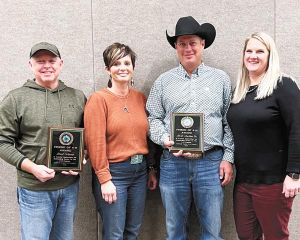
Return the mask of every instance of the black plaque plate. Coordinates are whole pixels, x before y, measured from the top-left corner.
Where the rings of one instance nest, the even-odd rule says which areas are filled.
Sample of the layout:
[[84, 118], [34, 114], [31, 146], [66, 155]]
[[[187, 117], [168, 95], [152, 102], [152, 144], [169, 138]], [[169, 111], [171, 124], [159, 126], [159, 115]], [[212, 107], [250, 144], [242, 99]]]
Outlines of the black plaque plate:
[[84, 140], [83, 136], [84, 130], [83, 128], [59, 128], [49, 127], [48, 149], [47, 162], [49, 168], [60, 171], [70, 171], [68, 170], [81, 171], [82, 169], [82, 164], [84, 156]]
[[182, 150], [185, 152], [198, 153], [204, 152], [204, 139], [203, 135], [204, 131], [203, 129], [204, 125], [204, 113], [172, 113], [171, 120], [171, 140], [174, 141], [174, 145], [172, 146], [171, 151], [175, 151]]

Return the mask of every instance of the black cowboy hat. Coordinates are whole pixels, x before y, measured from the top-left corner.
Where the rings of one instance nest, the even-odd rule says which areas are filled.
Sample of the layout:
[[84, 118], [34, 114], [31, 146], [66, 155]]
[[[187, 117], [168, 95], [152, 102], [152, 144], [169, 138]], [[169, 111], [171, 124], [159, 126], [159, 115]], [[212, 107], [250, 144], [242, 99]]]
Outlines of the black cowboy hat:
[[175, 32], [175, 36], [169, 36], [166, 29], [166, 36], [168, 41], [173, 48], [175, 48], [175, 43], [177, 39], [178, 36], [187, 35], [196, 35], [200, 37], [205, 40], [205, 47], [203, 48], [208, 48], [213, 42], [215, 38], [216, 34], [216, 32], [215, 28], [212, 24], [208, 23], [204, 23], [200, 25], [192, 16], [187, 16], [189, 17], [183, 17], [178, 20], [176, 25]]

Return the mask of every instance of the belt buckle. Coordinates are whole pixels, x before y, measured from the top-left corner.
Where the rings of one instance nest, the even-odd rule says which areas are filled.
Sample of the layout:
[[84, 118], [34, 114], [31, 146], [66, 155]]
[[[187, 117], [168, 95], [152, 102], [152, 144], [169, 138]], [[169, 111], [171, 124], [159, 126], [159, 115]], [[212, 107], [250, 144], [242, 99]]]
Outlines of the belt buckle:
[[187, 156], [184, 157], [187, 159], [188, 159], [192, 160], [202, 158], [204, 154], [205, 153], [201, 152], [199, 153], [191, 153], [191, 155]]
[[131, 161], [131, 164], [137, 164], [142, 163], [143, 159], [143, 155], [141, 154], [136, 154], [138, 155], [134, 155], [130, 157]]

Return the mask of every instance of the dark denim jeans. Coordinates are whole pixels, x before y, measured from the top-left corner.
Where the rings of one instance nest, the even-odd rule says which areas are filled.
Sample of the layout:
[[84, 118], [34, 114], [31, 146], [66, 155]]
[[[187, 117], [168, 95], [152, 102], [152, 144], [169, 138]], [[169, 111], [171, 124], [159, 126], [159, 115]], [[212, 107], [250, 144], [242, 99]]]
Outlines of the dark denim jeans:
[[218, 240], [222, 239], [220, 234], [221, 228], [221, 214], [223, 206], [223, 191], [219, 176], [219, 166], [224, 152], [220, 150], [208, 153], [203, 159], [190, 160], [180, 157], [176, 157], [168, 151], [164, 150], [161, 160], [160, 171], [160, 187], [162, 199], [166, 212], [167, 240], [184, 240], [188, 239], [186, 229], [191, 203], [193, 198], [196, 208], [198, 217], [202, 227], [202, 233], [198, 240]]
[[102, 240], [136, 240], [139, 232], [143, 217], [145, 203], [146, 193], [147, 173], [146, 168], [147, 168], [145, 159], [142, 163], [135, 164], [131, 164], [129, 160], [123, 162], [110, 164], [109, 166], [112, 177], [112, 181], [116, 187], [117, 191], [117, 200], [114, 204], [109, 204], [102, 199], [101, 186], [95, 173], [93, 171], [93, 191], [96, 202], [97, 209], [101, 216], [103, 225], [102, 228]]

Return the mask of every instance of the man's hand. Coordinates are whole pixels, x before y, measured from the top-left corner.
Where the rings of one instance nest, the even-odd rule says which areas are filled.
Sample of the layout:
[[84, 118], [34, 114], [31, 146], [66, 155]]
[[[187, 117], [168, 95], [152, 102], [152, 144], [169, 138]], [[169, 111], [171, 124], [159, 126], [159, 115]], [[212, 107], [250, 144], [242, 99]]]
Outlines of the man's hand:
[[183, 152], [183, 150], [179, 150], [178, 152], [172, 154], [177, 157], [183, 156], [184, 157], [188, 157], [192, 154], [189, 152]]
[[74, 171], [70, 170], [68, 171], [62, 171], [61, 173], [65, 175], [70, 175], [75, 176], [79, 174], [79, 172]]
[[114, 203], [117, 199], [116, 187], [115, 186], [111, 180], [108, 181], [102, 184], [101, 185], [102, 196], [105, 201], [110, 204]]
[[[187, 152], [184, 153], [183, 150], [181, 150], [175, 153], [173, 151], [173, 155], [176, 157], [181, 157], [179, 156], [187, 157], [191, 155], [191, 153]], [[168, 148], [170, 150], [173, 145], [174, 145], [174, 141], [170, 141], [168, 138], [167, 140], [165, 140], [163, 144], [165, 148]]]
[[174, 145], [174, 141], [169, 141], [171, 140], [167, 139], [165, 140], [164, 140], [163, 144], [164, 148], [168, 148], [170, 151], [170, 148]]
[[55, 172], [54, 170], [49, 168], [44, 165], [38, 165], [33, 162], [27, 158], [25, 159], [24, 159], [21, 165], [21, 169], [34, 175], [39, 181], [44, 182], [48, 181], [50, 179], [54, 178], [55, 174]]
[[221, 185], [224, 186], [225, 186], [230, 183], [230, 182], [233, 178], [233, 167], [231, 163], [225, 160], [222, 160], [220, 164], [220, 169], [219, 167], [220, 173], [220, 179], [222, 180]]
[[300, 193], [300, 180], [295, 180], [288, 176], [286, 176], [284, 181], [283, 184], [283, 189], [282, 193], [284, 194], [286, 198], [293, 197], [297, 195], [297, 193]]
[[54, 170], [49, 168], [44, 165], [35, 165], [32, 170], [32, 173], [39, 181], [44, 182], [45, 182], [55, 177], [55, 172]]
[[[68, 171], [62, 171], [61, 173], [65, 175], [68, 175], [75, 176], [79, 174], [79, 172], [74, 171], [70, 170]], [[84, 157], [82, 163], [84, 165], [86, 165], [87, 161], [86, 159], [88, 159], [87, 156], [88, 158], [87, 152], [88, 151], [84, 150]]]

